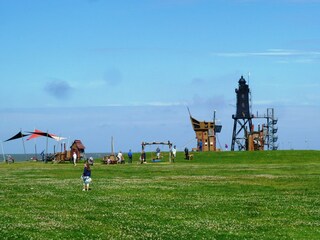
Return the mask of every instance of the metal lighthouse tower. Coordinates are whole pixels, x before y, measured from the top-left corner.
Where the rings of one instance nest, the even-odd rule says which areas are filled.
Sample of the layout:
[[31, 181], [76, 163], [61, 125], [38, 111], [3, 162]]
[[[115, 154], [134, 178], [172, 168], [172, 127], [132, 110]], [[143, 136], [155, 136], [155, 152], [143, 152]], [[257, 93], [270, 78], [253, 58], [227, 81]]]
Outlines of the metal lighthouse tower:
[[238, 89], [235, 89], [237, 97], [236, 114], [231, 116], [234, 120], [233, 132], [232, 136], [231, 151], [234, 151], [235, 145], [237, 144], [239, 150], [248, 150], [248, 136], [252, 129], [253, 128], [252, 121], [253, 116], [250, 111], [250, 100], [249, 96], [250, 94], [250, 90], [248, 85], [242, 75], [238, 82], [239, 84]]

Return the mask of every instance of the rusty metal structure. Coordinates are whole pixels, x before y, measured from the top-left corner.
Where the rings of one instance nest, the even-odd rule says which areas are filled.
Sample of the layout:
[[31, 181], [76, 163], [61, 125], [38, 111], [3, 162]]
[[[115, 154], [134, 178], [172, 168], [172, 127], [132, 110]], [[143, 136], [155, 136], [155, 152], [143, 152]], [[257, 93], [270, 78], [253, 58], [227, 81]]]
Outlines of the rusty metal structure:
[[[235, 146], [237, 145], [239, 151], [250, 151], [265, 150], [266, 145], [268, 150], [275, 150], [279, 147], [276, 144], [278, 138], [275, 134], [278, 129], [276, 126], [278, 120], [274, 115], [274, 108], [267, 108], [267, 114], [254, 116], [251, 112], [251, 106], [250, 89], [242, 75], [238, 82], [239, 85], [235, 92], [237, 96], [236, 114], [232, 115], [234, 122], [232, 137], [231, 147], [231, 151], [235, 151]], [[266, 124], [262, 124], [262, 128], [258, 124], [258, 130], [254, 130], [253, 119], [257, 119], [262, 118], [266, 119]]]
[[251, 132], [253, 128], [252, 121], [253, 116], [250, 111], [249, 100], [249, 96], [250, 90], [248, 85], [242, 75], [238, 82], [239, 84], [238, 89], [235, 90], [237, 97], [236, 114], [231, 116], [234, 120], [233, 132], [232, 137], [231, 147], [231, 151], [234, 151], [236, 143], [238, 146], [238, 150], [248, 150], [248, 136], [250, 132]]

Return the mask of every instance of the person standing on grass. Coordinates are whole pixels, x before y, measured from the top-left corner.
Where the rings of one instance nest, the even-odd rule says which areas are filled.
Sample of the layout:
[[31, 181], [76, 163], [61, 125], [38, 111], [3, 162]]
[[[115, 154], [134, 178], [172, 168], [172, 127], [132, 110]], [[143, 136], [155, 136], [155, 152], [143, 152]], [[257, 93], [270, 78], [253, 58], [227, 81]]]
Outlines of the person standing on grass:
[[121, 164], [121, 163], [125, 163], [124, 162], [122, 151], [119, 151], [118, 155], [117, 153], [117, 157], [118, 161], [117, 162]]
[[198, 144], [198, 148], [200, 152], [202, 152], [203, 144], [201, 139]]
[[141, 164], [146, 163], [146, 154], [144, 150], [142, 150], [140, 157], [140, 162]]
[[94, 163], [93, 157], [89, 157], [88, 162], [92, 167]]
[[89, 186], [91, 181], [92, 181], [91, 177], [91, 173], [90, 164], [87, 162], [85, 162], [84, 166], [83, 175], [82, 173], [83, 187], [83, 191], [87, 191], [90, 190]]
[[185, 159], [188, 160], [189, 160], [189, 151], [187, 147], [185, 147], [184, 151], [185, 155]]
[[132, 155], [131, 148], [128, 153], [128, 163], [132, 163]]
[[77, 159], [77, 155], [75, 151], [73, 153], [73, 161], [75, 167], [76, 165]]
[[176, 153], [177, 149], [176, 151], [176, 146], [175, 144], [172, 150], [172, 160], [174, 161], [176, 157]]
[[159, 147], [157, 147], [156, 151], [157, 159], [160, 159], [160, 153], [161, 151]]

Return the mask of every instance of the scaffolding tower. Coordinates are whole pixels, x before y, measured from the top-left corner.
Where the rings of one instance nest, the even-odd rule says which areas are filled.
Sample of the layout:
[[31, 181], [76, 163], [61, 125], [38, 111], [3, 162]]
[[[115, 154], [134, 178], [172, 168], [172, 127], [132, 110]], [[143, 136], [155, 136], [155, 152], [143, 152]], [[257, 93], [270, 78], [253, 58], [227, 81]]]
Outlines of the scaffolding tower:
[[278, 130], [277, 124], [278, 120], [276, 117], [275, 119], [274, 110], [273, 108], [268, 108], [267, 111], [266, 117], [267, 121], [267, 125], [265, 127], [265, 145], [266, 145], [268, 150], [276, 150], [278, 149], [278, 145], [275, 143], [278, 141], [278, 137], [276, 134]]
[[264, 144], [268, 150], [277, 150], [278, 148], [278, 143], [277, 145], [278, 137], [276, 134], [278, 130], [277, 124], [278, 120], [275, 116], [273, 108], [267, 108], [267, 113], [262, 115], [259, 115], [257, 111], [257, 113], [254, 117], [255, 119], [262, 118], [266, 119], [266, 124], [263, 124], [262, 129], [263, 127]]

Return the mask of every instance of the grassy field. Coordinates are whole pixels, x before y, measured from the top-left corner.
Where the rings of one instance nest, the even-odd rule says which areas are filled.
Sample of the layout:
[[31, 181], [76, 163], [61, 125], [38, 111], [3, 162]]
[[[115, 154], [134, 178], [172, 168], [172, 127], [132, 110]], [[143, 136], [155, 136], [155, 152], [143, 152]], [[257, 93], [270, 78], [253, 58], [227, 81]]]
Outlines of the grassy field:
[[175, 164], [164, 161], [159, 163], [137, 164], [138, 155], [134, 155], [134, 164], [112, 165], [101, 164], [97, 159], [92, 169], [92, 191], [83, 192], [80, 178], [84, 164], [78, 164], [75, 168], [71, 163], [58, 164], [34, 162], [27, 162], [10, 164], [0, 163], [1, 176], [0, 199], [1, 203], [0, 218], [0, 239], [7, 239], [320, 239], [320, 151], [265, 151], [263, 152], [233, 152], [195, 153], [195, 159], [191, 161], [183, 160], [183, 153], [179, 152]]

